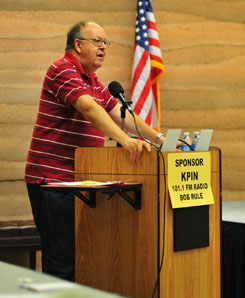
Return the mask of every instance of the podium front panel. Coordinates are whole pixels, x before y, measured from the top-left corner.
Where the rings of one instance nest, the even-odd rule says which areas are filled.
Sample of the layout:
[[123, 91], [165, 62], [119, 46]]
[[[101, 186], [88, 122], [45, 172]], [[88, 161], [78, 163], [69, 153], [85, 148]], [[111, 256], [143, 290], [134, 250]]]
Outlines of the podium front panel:
[[[164, 253], [159, 285], [154, 297], [159, 293], [161, 298], [220, 298], [220, 178], [219, 155], [218, 149], [211, 151], [211, 158], [212, 162], [211, 169], [212, 187], [215, 204], [209, 207], [209, 246], [204, 248], [174, 252], [173, 213], [169, 196], [165, 188], [164, 179], [167, 183], [167, 153], [164, 153], [166, 170], [161, 157], [158, 165], [157, 153], [154, 149], [151, 153], [144, 152], [141, 162], [134, 164], [130, 162], [128, 153], [122, 148], [77, 148], [75, 162], [76, 180], [111, 181], [120, 181], [142, 183], [141, 209], [137, 210], [118, 195], [111, 197], [106, 193], [96, 194], [96, 208], [91, 208], [76, 197], [76, 281], [82, 284], [125, 296], [140, 298], [152, 297], [153, 290], [158, 276], [158, 270]], [[159, 165], [160, 171], [160, 200], [158, 203], [158, 194], [157, 171]], [[158, 228], [161, 230], [158, 237]], [[165, 231], [162, 230], [165, 223]], [[160, 260], [158, 255], [160, 251]]]

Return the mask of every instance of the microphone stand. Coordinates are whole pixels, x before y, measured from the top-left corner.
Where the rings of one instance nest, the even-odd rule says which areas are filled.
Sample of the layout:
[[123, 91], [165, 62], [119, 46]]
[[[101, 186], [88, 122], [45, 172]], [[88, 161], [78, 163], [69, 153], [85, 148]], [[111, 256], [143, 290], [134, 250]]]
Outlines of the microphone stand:
[[[121, 115], [122, 123], [121, 128], [124, 132], [125, 130], [125, 125], [126, 111], [129, 107], [132, 102], [133, 101], [123, 101], [122, 104], [121, 109], [120, 107]], [[122, 147], [120, 143], [117, 143], [117, 147]]]
[[120, 109], [121, 113], [121, 117], [122, 121], [121, 128], [124, 132], [125, 130], [125, 124], [126, 112], [127, 106], [123, 104]]

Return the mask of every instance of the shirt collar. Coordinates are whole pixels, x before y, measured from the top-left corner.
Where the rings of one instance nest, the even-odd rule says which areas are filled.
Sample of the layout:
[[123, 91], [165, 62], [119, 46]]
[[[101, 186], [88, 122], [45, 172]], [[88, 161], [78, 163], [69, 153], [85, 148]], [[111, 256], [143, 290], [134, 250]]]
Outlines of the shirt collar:
[[78, 61], [73, 54], [67, 51], [66, 51], [63, 59], [64, 59], [68, 60], [71, 64], [75, 65], [81, 74], [84, 79], [89, 81], [91, 83], [94, 79], [95, 74], [94, 73], [88, 74], [85, 73], [81, 65]]

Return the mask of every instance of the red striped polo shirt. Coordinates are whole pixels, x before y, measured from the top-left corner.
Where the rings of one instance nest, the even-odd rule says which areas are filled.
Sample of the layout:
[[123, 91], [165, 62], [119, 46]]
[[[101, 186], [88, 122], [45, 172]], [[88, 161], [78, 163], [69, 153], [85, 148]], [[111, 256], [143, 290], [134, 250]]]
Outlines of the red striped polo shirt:
[[117, 102], [104, 85], [99, 80], [95, 74], [86, 75], [81, 66], [74, 56], [70, 53], [66, 52], [64, 58], [54, 62], [49, 68], [44, 79], [36, 122], [34, 128], [26, 164], [25, 177], [25, 181], [31, 183], [41, 183], [44, 179], [48, 182], [67, 181], [74, 181], [74, 152], [77, 147], [91, 147], [104, 146], [105, 136], [99, 131], [88, 121], [72, 106], [72, 102], [81, 96], [86, 94], [91, 96], [96, 102], [108, 112], [114, 108]]

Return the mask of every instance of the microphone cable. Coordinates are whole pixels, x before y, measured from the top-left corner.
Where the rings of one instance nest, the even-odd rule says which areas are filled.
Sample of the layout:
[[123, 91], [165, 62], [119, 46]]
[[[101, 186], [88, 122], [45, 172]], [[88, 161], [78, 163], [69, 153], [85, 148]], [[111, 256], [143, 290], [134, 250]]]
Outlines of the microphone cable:
[[178, 139], [178, 140], [186, 145], [190, 148], [190, 151], [194, 151], [194, 150], [191, 146], [191, 145], [186, 142], [186, 141], [182, 139]]
[[160, 148], [162, 147], [159, 147], [154, 144], [150, 141], [144, 138], [140, 132], [137, 125], [136, 119], [134, 113], [131, 113], [132, 117], [133, 116], [135, 127], [137, 132], [140, 137], [141, 138], [147, 143], [151, 145], [153, 147], [158, 151], [160, 151]]
[[[155, 283], [152, 295], [152, 298], [154, 297], [157, 288], [158, 286], [158, 297], [160, 297], [160, 274], [163, 266], [165, 249], [165, 238], [166, 216], [166, 203], [167, 193], [166, 176], [165, 163], [165, 159], [163, 154], [161, 151], [161, 146], [159, 147], [154, 144], [153, 144], [148, 140], [143, 137], [138, 128], [136, 120], [134, 113], [130, 114], [133, 116], [134, 121], [136, 130], [139, 136], [147, 143], [151, 145], [157, 150], [158, 158], [157, 181], [158, 194], [157, 211], [158, 216], [157, 221], [158, 230], [157, 233], [157, 245], [158, 249], [157, 256], [158, 254], [157, 263], [157, 279]], [[162, 253], [161, 262], [160, 259], [160, 184], [160, 172], [159, 165], [160, 163], [159, 158], [159, 154], [161, 154], [163, 165], [164, 190], [163, 207], [164, 205], [163, 212], [163, 233], [162, 238], [163, 244], [162, 249]]]
[[[164, 188], [163, 207], [164, 205], [163, 212], [163, 224], [162, 243], [162, 252], [161, 263], [160, 260], [160, 230], [158, 233], [158, 260], [159, 260], [158, 265], [157, 280], [156, 280], [152, 295], [152, 298], [154, 298], [156, 292], [157, 286], [158, 288], [158, 297], [160, 297], [160, 274], [163, 266], [165, 251], [165, 246], [166, 218], [166, 207], [167, 191], [166, 176], [165, 163], [165, 159], [163, 153], [160, 151], [158, 151], [158, 157], [160, 152], [161, 155], [163, 164], [163, 174], [164, 184]], [[158, 173], [158, 185], [159, 189], [158, 196], [158, 230], [160, 227], [160, 195], [159, 197], [160, 191], [160, 173]], [[159, 165], [159, 161], [158, 159], [158, 163]]]
[[[148, 140], [143, 137], [138, 128], [136, 120], [134, 113], [130, 113], [133, 117], [136, 130], [138, 134], [144, 141], [152, 146], [157, 150], [158, 158], [158, 171], [157, 175], [158, 183], [157, 181], [158, 193], [158, 203], [157, 201], [158, 207], [158, 224], [157, 222], [158, 228], [158, 234], [157, 239], [158, 237], [158, 242], [157, 247], [158, 245], [158, 249], [157, 256], [158, 254], [157, 271], [157, 278], [152, 294], [152, 298], [154, 298], [156, 292], [157, 286], [158, 288], [158, 297], [160, 297], [160, 274], [163, 266], [165, 250], [165, 242], [166, 214], [166, 205], [167, 193], [166, 176], [166, 172], [165, 165], [166, 165], [164, 156], [161, 150], [161, 146], [159, 147], [152, 143]], [[160, 246], [160, 184], [161, 186], [160, 181], [159, 156], [159, 152], [161, 154], [163, 166], [164, 189], [163, 207], [163, 228], [162, 241], [163, 241], [162, 245], [162, 249], [161, 262], [160, 259], [160, 250], [159, 252]], [[187, 145], [190, 149], [190, 151], [194, 151], [194, 150], [186, 141], [182, 139], [177, 139], [181, 142]]]

